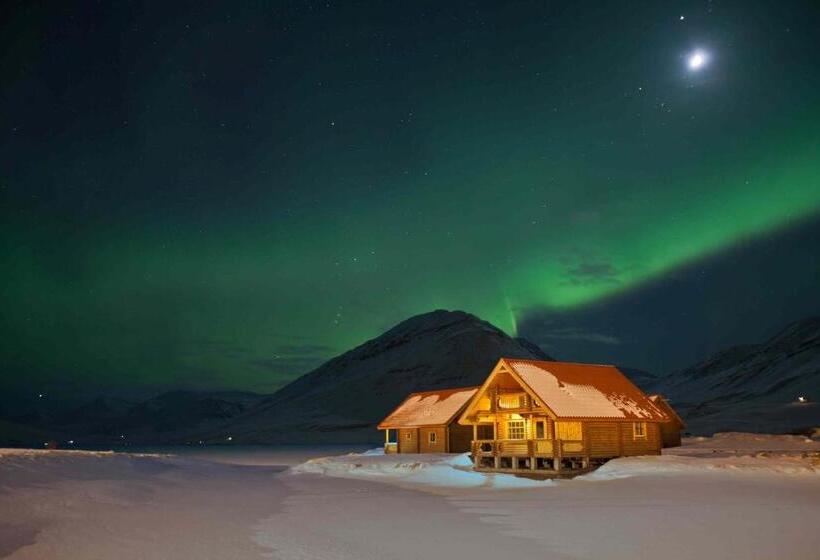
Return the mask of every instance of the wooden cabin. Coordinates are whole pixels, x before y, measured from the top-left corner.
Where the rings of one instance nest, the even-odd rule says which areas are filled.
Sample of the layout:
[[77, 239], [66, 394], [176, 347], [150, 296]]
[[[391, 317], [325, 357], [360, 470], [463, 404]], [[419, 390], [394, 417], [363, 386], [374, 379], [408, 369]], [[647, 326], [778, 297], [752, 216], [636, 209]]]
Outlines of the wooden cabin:
[[471, 450], [471, 427], [458, 424], [457, 420], [478, 389], [477, 387], [469, 387], [412, 393], [378, 425], [378, 429], [385, 431], [385, 453], [462, 453]]
[[665, 413], [669, 420], [661, 424], [662, 447], [667, 448], [681, 446], [681, 431], [685, 429], [686, 425], [664, 397], [656, 394], [657, 395], [650, 395], [649, 399]]
[[660, 454], [662, 445], [661, 425], [669, 420], [666, 414], [614, 366], [527, 360], [502, 358], [472, 398], [458, 420], [461, 425], [472, 426], [473, 434], [471, 450], [475, 469], [497, 471], [579, 471], [620, 456]]

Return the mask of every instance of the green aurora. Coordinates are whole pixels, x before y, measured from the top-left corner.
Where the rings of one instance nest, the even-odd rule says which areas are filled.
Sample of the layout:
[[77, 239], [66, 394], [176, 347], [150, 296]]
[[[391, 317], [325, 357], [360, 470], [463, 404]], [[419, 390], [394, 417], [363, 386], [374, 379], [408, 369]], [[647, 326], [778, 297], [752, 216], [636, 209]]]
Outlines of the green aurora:
[[[92, 112], [65, 125], [68, 134], [50, 136], [40, 161], [27, 160], [3, 178], [2, 325], [4, 369], [37, 379], [56, 379], [68, 372], [73, 381], [115, 387], [172, 384], [269, 390], [412, 315], [439, 308], [468, 310], [515, 335], [518, 315], [534, 308], [568, 310], [596, 303], [662, 279], [671, 272], [732, 247], [816, 217], [820, 207], [820, 79], [815, 72], [785, 92], [775, 82], [813, 65], [807, 54], [784, 69], [742, 33], [723, 39], [731, 9], [679, 30], [673, 18], [632, 40], [612, 35], [608, 49], [566, 43], [526, 26], [471, 49], [421, 30], [433, 43], [403, 55], [403, 67], [387, 71], [374, 63], [355, 67], [357, 57], [374, 55], [363, 42], [343, 60], [333, 60], [334, 39], [295, 55], [308, 69], [286, 89], [278, 88], [289, 61], [255, 77], [240, 94], [225, 86], [210, 97], [189, 82], [198, 71], [190, 53], [217, 59], [220, 40], [234, 32], [222, 27], [191, 45], [173, 41], [157, 71], [122, 94], [129, 126], [105, 129], [122, 115], [100, 117]], [[717, 60], [699, 76], [686, 75], [678, 53], [706, 36]], [[29, 136], [7, 152], [21, 161], [39, 145]], [[39, 79], [22, 75], [15, 84], [17, 104]], [[236, 47], [251, 67], [264, 56], [251, 54], [258, 41]], [[579, 42], [600, 32], [599, 20], [586, 21]], [[208, 71], [232, 77], [228, 62], [212, 61]], [[393, 30], [397, 43], [412, 42], [405, 27]], [[213, 14], [199, 14], [194, 24], [208, 29]], [[133, 52], [149, 52], [142, 39], [133, 39]], [[480, 66], [462, 66], [464, 59], [482, 55]], [[309, 28], [312, 16], [302, 16], [297, 27]], [[651, 41], [665, 45], [650, 56]], [[215, 109], [226, 95], [231, 107]], [[352, 8], [337, 17], [356, 19]], [[644, 7], [661, 21], [660, 9]], [[550, 17], [573, 19], [571, 11]]]

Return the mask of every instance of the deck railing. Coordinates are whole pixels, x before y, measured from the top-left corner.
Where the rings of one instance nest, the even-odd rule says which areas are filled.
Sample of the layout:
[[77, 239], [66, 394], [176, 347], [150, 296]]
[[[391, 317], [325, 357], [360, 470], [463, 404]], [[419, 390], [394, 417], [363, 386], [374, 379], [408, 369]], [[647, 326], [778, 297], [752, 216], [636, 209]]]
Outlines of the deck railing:
[[472, 455], [478, 457], [506, 456], [527, 457], [565, 457], [584, 453], [584, 441], [578, 440], [529, 439], [531, 440], [472, 440]]

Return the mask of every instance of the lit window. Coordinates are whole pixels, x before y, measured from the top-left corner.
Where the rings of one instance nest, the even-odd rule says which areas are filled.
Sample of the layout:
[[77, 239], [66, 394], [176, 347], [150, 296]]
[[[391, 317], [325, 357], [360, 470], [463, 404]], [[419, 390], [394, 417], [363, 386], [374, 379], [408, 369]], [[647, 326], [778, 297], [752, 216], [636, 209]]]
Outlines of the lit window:
[[508, 421], [508, 439], [519, 440], [525, 439], [525, 425], [523, 420], [515, 420], [513, 421]]
[[633, 435], [634, 439], [646, 439], [646, 422], [633, 422]]
[[544, 439], [545, 437], [545, 425], [544, 421], [536, 421], [535, 425], [536, 429], [536, 439]]
[[435, 444], [437, 440], [437, 436], [436, 432], [429, 432], [428, 437], [429, 443], [434, 444]]

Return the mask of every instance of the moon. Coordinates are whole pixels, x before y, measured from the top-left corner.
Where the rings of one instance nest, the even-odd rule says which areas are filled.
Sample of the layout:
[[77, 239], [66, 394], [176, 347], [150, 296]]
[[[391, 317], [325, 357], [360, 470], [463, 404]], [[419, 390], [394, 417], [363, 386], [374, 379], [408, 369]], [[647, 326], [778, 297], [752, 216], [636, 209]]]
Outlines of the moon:
[[693, 71], [697, 71], [704, 67], [707, 63], [708, 59], [707, 53], [701, 50], [696, 50], [690, 54], [687, 58], [687, 65], [689, 69]]

